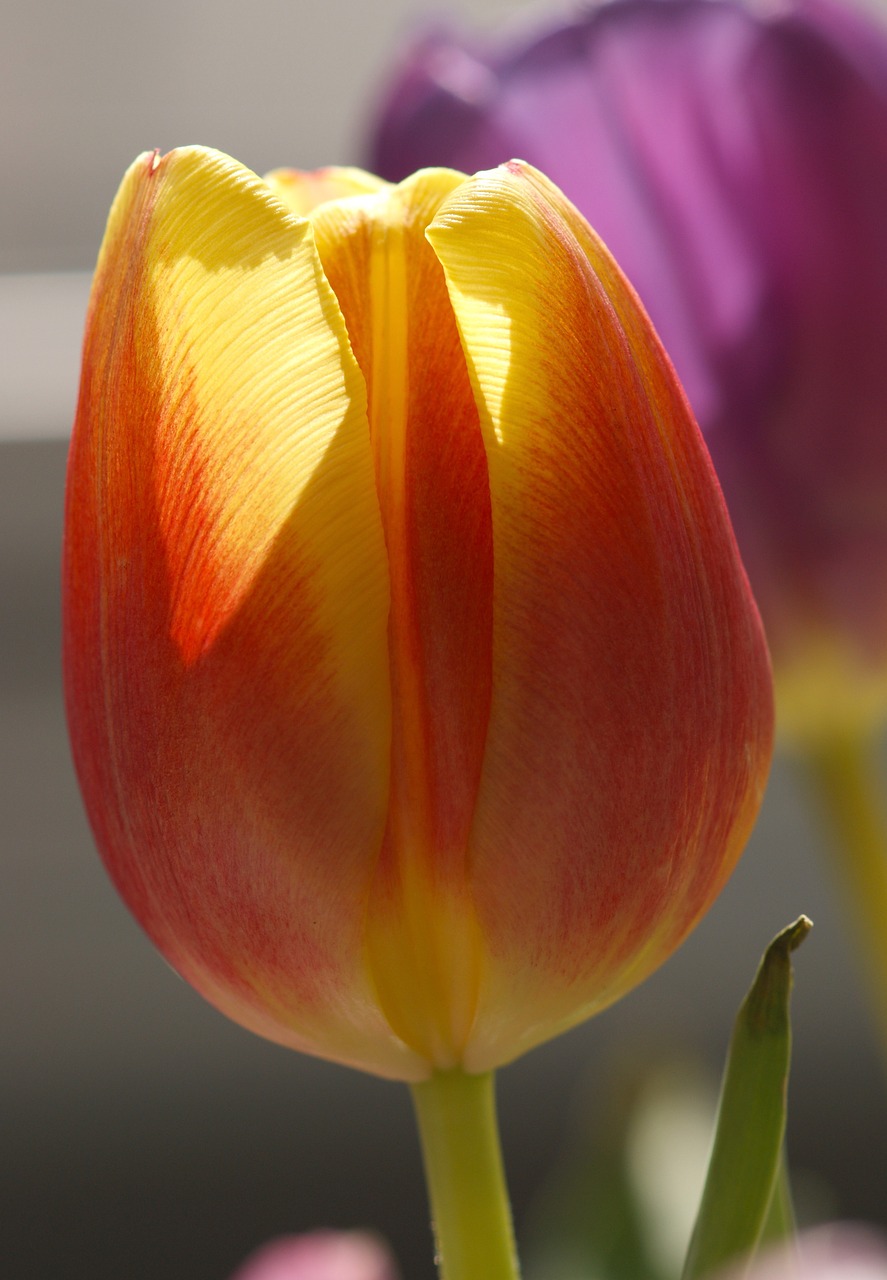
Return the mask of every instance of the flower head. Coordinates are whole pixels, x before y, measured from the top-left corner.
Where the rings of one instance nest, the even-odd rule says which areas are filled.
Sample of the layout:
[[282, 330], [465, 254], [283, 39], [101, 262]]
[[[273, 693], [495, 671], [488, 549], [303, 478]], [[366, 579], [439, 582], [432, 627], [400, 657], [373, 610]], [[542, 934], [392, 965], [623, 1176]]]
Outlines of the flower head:
[[632, 281], [674, 361], [711, 451], [770, 640], [784, 729], [800, 734], [828, 733], [837, 720], [864, 727], [887, 719], [887, 337], [887, 37], [878, 23], [836, 0], [794, 0], [769, 8], [722, 0], [614, 0], [528, 40], [486, 47], [440, 31], [417, 41], [387, 94], [373, 151], [378, 171], [393, 179], [427, 162], [481, 168], [516, 153], [545, 169], [590, 220]]
[[607, 1005], [658, 965], [688, 933], [725, 881], [755, 817], [769, 760], [772, 706], [766, 649], [717, 486], [679, 385], [636, 299], [588, 225], [548, 180], [520, 162], [469, 178], [449, 170], [420, 171], [396, 187], [354, 170], [258, 177], [217, 152], [191, 147], [135, 161], [114, 204], [93, 287], [69, 477], [65, 555], [65, 674], [74, 757], [100, 849], [122, 896], [170, 962], [209, 999], [242, 1024], [293, 1047], [400, 1079], [422, 1080], [436, 1067], [486, 1071]]

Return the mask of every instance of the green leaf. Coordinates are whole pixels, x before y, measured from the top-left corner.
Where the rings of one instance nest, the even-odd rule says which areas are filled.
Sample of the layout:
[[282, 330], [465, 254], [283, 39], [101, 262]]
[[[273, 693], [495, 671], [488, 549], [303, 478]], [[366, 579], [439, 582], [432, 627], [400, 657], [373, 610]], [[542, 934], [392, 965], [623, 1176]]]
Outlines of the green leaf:
[[810, 920], [803, 916], [777, 936], [766, 950], [753, 984], [737, 1015], [722, 1084], [714, 1143], [701, 1203], [684, 1267], [683, 1280], [696, 1280], [745, 1255], [749, 1265], [768, 1217], [780, 1174], [786, 1115], [786, 1100], [791, 1044], [789, 1005], [792, 977], [790, 956], [812, 927]]
[[795, 1216], [786, 1164], [785, 1153], [783, 1149], [776, 1182], [759, 1242], [760, 1245], [776, 1245], [794, 1238], [796, 1230]]

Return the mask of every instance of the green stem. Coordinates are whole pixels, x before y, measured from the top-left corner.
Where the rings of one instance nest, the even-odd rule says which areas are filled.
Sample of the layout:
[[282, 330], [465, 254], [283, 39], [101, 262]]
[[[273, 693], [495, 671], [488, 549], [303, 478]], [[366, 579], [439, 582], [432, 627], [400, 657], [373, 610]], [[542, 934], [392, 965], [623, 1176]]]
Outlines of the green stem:
[[431, 1205], [441, 1280], [518, 1280], [519, 1273], [498, 1134], [492, 1074], [474, 1075], [454, 1071], [434, 1074], [429, 1080], [412, 1086]]
[[860, 734], [835, 737], [807, 748], [803, 757], [821, 805], [835, 835], [834, 861], [868, 971], [872, 1000], [880, 1028], [883, 1047], [887, 1054], [887, 814], [882, 803], [882, 787], [878, 782], [874, 741]]

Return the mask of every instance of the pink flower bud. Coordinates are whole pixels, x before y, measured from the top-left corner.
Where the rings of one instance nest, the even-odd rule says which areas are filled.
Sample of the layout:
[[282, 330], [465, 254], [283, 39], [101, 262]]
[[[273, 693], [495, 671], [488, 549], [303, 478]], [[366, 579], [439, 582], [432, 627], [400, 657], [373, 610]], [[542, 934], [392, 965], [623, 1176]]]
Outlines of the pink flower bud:
[[232, 1276], [230, 1280], [398, 1280], [393, 1260], [387, 1248], [373, 1236], [358, 1232], [317, 1231], [304, 1235], [279, 1237], [256, 1250]]

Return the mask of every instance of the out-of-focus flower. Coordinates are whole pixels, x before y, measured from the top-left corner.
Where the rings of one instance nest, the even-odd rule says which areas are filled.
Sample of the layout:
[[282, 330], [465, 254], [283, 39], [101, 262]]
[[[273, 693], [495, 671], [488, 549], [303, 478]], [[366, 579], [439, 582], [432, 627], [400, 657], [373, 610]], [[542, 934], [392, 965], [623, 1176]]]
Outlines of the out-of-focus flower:
[[887, 1280], [887, 1246], [882, 1238], [862, 1227], [838, 1225], [818, 1228], [802, 1234], [796, 1243], [763, 1252], [750, 1269], [745, 1265], [729, 1269], [719, 1280]]
[[65, 554], [65, 674], [73, 749], [89, 814], [108, 868], [131, 909], [172, 964], [223, 1012], [275, 1041], [385, 1075], [418, 1082], [437, 1068], [486, 1072], [612, 1002], [665, 959], [706, 910], [734, 865], [760, 801], [771, 748], [771, 681], [762, 633], [709, 461], [672, 370], [634, 295], [582, 217], [543, 176], [519, 162], [473, 176], [427, 170], [394, 187], [357, 171], [279, 172], [261, 180], [222, 154], [193, 147], [136, 161], [114, 203], [92, 293], [69, 475]]
[[232, 1276], [230, 1280], [397, 1280], [397, 1271], [389, 1250], [376, 1237], [360, 1232], [317, 1231], [305, 1235], [280, 1237], [257, 1249]]
[[790, 0], [771, 7], [728, 0], [614, 0], [527, 41], [485, 46], [440, 31], [424, 37], [408, 52], [383, 105], [372, 157], [379, 172], [394, 179], [422, 164], [453, 164], [473, 171], [516, 153], [545, 170], [589, 219], [633, 282], [674, 362], [711, 450], [771, 645], [784, 729], [802, 736], [870, 728], [887, 717], [887, 205], [887, 36], [875, 21], [833, 0]]

